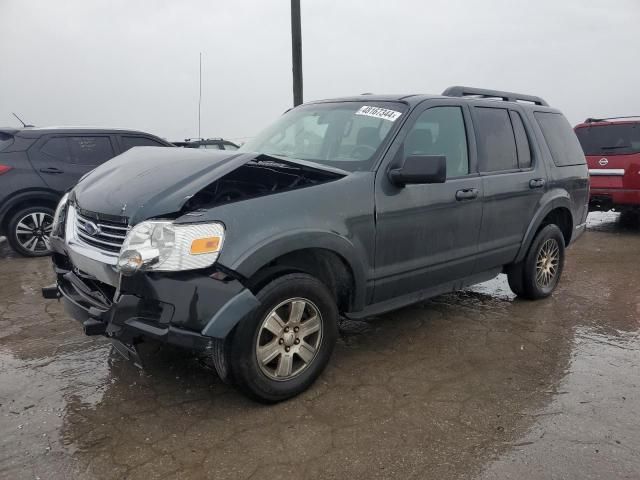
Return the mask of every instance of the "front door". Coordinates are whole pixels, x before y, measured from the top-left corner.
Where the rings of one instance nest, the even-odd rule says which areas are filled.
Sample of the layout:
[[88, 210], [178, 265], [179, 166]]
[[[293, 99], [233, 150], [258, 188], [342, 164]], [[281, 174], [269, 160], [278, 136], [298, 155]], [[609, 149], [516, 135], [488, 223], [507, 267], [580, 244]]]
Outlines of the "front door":
[[[471, 275], [473, 271], [482, 214], [482, 180], [477, 172], [474, 138], [466, 133], [472, 130], [468, 108], [458, 101], [434, 99], [426, 102], [414, 111], [380, 167], [376, 176], [376, 243], [374, 303], [414, 293]], [[447, 159], [447, 181], [441, 184], [408, 185], [402, 188], [394, 186], [388, 179], [387, 172], [401, 157], [411, 155], [444, 155]]]

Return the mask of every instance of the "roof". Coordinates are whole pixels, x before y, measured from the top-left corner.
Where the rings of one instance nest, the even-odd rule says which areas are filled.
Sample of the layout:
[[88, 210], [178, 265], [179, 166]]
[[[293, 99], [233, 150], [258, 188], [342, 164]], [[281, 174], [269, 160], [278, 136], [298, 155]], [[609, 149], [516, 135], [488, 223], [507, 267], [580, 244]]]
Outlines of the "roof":
[[44, 134], [57, 133], [93, 133], [98, 134], [121, 133], [137, 135], [146, 135], [158, 138], [157, 136], [142, 131], [113, 127], [70, 126], [50, 126], [48, 127], [0, 127], [0, 132], [16, 135], [23, 137], [32, 138], [38, 137]]
[[626, 124], [640, 124], [640, 116], [625, 116], [623, 117], [597, 118], [588, 118], [583, 122], [575, 126], [575, 128], [581, 128], [597, 126], [617, 125]]
[[317, 103], [344, 102], [356, 101], [361, 102], [365, 101], [376, 102], [402, 102], [412, 107], [426, 100], [435, 99], [457, 98], [461, 99], [492, 103], [499, 102], [504, 102], [508, 104], [515, 104], [526, 107], [533, 107], [537, 109], [547, 110], [552, 110], [542, 98], [531, 95], [497, 90], [493, 90], [471, 87], [454, 86], [446, 89], [442, 95], [424, 94], [409, 94], [379, 95], [367, 93], [361, 95], [355, 96], [337, 98], [308, 102], [311, 104]]

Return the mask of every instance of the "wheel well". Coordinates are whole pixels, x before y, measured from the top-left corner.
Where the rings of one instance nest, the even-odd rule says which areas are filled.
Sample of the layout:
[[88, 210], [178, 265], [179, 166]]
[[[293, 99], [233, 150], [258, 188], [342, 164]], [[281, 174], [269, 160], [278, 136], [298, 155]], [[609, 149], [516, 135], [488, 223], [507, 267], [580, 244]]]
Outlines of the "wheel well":
[[542, 221], [538, 230], [539, 230], [550, 224], [554, 224], [559, 227], [563, 234], [565, 246], [569, 244], [572, 236], [573, 226], [573, 222], [571, 212], [566, 207], [558, 207], [549, 212]]
[[319, 248], [297, 250], [277, 258], [257, 271], [248, 281], [247, 286], [254, 294], [268, 283], [278, 277], [290, 273], [306, 273], [313, 276], [325, 284], [333, 294], [340, 312], [349, 311], [353, 298], [354, 288], [354, 279], [353, 272], [344, 258], [332, 251]]
[[49, 197], [41, 197], [36, 196], [32, 197], [28, 197], [20, 200], [9, 208], [4, 215], [0, 224], [0, 231], [7, 233], [8, 228], [8, 224], [10, 220], [17, 211], [33, 206], [46, 206], [55, 209], [57, 205], [56, 201]]

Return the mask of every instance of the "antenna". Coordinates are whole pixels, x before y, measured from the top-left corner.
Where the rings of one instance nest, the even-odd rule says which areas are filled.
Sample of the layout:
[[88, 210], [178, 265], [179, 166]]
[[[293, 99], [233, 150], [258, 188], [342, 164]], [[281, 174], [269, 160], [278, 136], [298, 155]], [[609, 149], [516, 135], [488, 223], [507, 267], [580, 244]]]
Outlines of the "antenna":
[[199, 88], [198, 111], [198, 137], [201, 138], [201, 110], [202, 88], [202, 52], [200, 52], [199, 57]]
[[32, 125], [26, 124], [16, 113], [12, 112], [12, 115], [17, 118], [20, 122], [21, 123], [22, 123], [24, 127], [35, 127]]

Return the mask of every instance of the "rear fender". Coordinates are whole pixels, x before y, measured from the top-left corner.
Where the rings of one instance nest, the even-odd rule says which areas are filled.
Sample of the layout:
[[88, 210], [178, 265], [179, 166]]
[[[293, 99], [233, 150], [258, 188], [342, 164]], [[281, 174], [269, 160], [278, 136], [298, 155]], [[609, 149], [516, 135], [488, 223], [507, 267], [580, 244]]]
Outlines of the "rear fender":
[[[519, 250], [514, 263], [522, 261], [527, 253], [532, 242], [540, 226], [547, 215], [556, 208], [567, 208], [572, 214], [572, 219], [573, 223], [573, 211], [571, 207], [571, 200], [567, 191], [561, 190], [551, 190], [544, 195], [540, 203], [540, 207], [530, 223], [525, 234], [524, 239]], [[575, 224], [572, 224], [572, 231], [575, 227]]]

